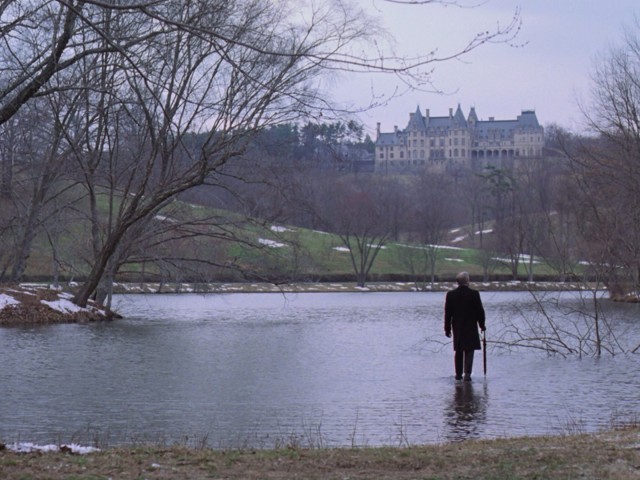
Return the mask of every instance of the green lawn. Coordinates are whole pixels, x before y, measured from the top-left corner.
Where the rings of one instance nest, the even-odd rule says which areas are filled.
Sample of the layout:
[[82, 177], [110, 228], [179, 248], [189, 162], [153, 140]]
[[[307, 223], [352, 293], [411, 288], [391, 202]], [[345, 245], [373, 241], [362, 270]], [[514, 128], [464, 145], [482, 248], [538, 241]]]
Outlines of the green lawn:
[[[237, 215], [209, 208], [174, 201], [158, 218], [185, 220], [190, 218], [198, 221], [197, 230], [204, 233], [221, 232], [221, 219], [226, 219], [225, 229], [244, 241], [232, 242], [204, 236], [170, 241], [150, 253], [158, 260], [169, 258], [179, 252], [181, 257], [207, 260], [207, 265], [189, 262], [186, 270], [181, 272], [178, 267], [149, 262], [145, 264], [128, 264], [122, 269], [128, 279], [140, 279], [143, 271], [148, 275], [164, 276], [166, 281], [187, 280], [213, 281], [222, 275], [226, 280], [233, 279], [241, 280], [246, 277], [239, 272], [226, 271], [211, 264], [235, 264], [255, 278], [310, 280], [336, 278], [343, 280], [354, 273], [350, 257], [339, 237], [328, 233], [281, 225], [262, 225], [257, 221], [247, 222]], [[91, 247], [89, 222], [80, 215], [65, 221], [58, 234], [57, 247], [58, 268], [63, 277], [79, 279], [88, 272]], [[379, 253], [371, 270], [372, 278], [396, 278], [412, 275], [426, 279], [430, 278], [430, 269], [425, 265], [424, 246], [389, 241]], [[484, 272], [478, 251], [473, 249], [448, 247], [437, 247], [436, 275], [440, 278], [450, 278], [463, 269], [475, 276], [482, 276]], [[53, 275], [52, 247], [48, 237], [42, 234], [36, 240], [26, 273], [28, 278], [47, 278]], [[507, 277], [511, 274], [507, 265], [494, 262], [489, 274]], [[555, 271], [541, 263], [535, 265], [536, 276], [553, 276]], [[108, 210], [107, 196], [99, 196], [98, 208], [106, 222]], [[526, 266], [520, 265], [519, 274], [523, 279], [527, 276]]]

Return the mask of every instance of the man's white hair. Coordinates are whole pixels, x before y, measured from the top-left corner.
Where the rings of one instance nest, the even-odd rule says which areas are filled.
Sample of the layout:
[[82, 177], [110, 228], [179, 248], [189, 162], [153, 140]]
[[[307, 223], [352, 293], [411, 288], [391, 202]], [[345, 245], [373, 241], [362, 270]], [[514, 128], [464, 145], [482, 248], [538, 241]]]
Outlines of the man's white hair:
[[460, 285], [468, 285], [470, 280], [470, 277], [468, 272], [461, 272], [457, 274], [456, 279], [457, 283]]

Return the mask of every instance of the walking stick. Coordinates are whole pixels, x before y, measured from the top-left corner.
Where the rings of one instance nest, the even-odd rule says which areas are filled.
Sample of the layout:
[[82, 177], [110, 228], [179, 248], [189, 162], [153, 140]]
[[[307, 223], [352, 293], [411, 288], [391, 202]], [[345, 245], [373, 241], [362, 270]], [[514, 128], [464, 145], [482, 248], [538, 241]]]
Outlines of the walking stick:
[[483, 332], [482, 340], [483, 352], [483, 362], [484, 374], [486, 377], [487, 371], [487, 362], [486, 343], [486, 332], [487, 331]]

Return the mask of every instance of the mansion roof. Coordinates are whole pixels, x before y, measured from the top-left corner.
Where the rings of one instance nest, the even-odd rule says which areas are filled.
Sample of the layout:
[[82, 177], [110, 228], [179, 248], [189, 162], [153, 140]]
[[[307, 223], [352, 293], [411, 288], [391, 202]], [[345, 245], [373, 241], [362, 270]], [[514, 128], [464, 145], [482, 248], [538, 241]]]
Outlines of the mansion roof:
[[410, 114], [410, 119], [405, 129], [401, 131], [396, 128], [394, 132], [382, 133], [378, 130], [376, 143], [378, 146], [393, 145], [397, 144], [401, 138], [411, 132], [425, 132], [428, 136], [442, 134], [447, 135], [453, 130], [466, 130], [472, 133], [474, 138], [479, 139], [498, 136], [504, 138], [508, 138], [519, 132], [538, 132], [542, 129], [534, 110], [523, 110], [516, 119], [504, 120], [496, 120], [492, 117], [487, 120], [478, 120], [475, 108], [471, 107], [469, 114], [466, 119], [459, 104], [454, 114], [451, 108], [449, 116], [438, 116], [434, 117], [429, 115], [429, 109], [424, 116], [418, 106], [415, 112]]

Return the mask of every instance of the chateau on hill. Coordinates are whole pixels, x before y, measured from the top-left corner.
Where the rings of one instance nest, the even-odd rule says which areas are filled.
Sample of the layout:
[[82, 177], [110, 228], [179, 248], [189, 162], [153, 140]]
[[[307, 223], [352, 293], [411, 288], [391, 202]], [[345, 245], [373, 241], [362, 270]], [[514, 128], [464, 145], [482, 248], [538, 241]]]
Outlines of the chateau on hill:
[[529, 158], [542, 156], [544, 141], [544, 129], [538, 122], [535, 111], [525, 110], [514, 120], [495, 120], [493, 116], [486, 120], [479, 120], [473, 106], [466, 118], [458, 104], [457, 110], [449, 109], [449, 116], [431, 117], [428, 108], [423, 116], [419, 107], [410, 116], [407, 126], [403, 131], [394, 126], [394, 131], [389, 133], [380, 133], [380, 123], [377, 124], [377, 136], [375, 144], [375, 172], [393, 172], [414, 171], [421, 168], [441, 171], [463, 167], [479, 168], [489, 164], [498, 165], [513, 164], [514, 160], [524, 157]]

